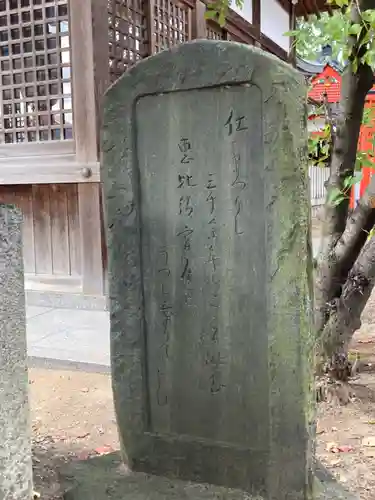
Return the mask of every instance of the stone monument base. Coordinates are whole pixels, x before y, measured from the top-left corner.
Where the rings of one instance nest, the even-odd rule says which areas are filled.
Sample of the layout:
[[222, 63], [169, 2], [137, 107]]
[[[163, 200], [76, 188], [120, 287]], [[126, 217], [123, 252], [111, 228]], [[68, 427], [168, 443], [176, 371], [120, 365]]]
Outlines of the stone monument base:
[[[70, 464], [60, 472], [61, 481], [64, 492], [64, 500], [199, 500], [266, 500], [262, 497], [254, 496], [242, 491], [224, 488], [206, 484], [202, 484], [170, 479], [138, 473], [129, 472], [123, 464], [118, 453], [113, 453], [108, 455]], [[316, 493], [315, 500], [357, 500], [357, 498], [343, 489], [325, 469], [319, 466], [316, 472]]]

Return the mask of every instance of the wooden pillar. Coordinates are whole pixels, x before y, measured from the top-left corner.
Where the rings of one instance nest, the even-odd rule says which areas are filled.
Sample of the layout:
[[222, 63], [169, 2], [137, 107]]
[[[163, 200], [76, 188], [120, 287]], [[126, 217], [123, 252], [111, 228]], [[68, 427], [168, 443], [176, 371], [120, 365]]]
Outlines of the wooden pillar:
[[260, 40], [261, 30], [261, 0], [252, 0], [252, 22], [257, 40]]
[[147, 21], [148, 42], [145, 48], [145, 56], [155, 55], [156, 51], [156, 46], [154, 22], [154, 18], [155, 0], [148, 0], [147, 3], [146, 17]]
[[[289, 62], [295, 67], [296, 65], [296, 54], [295, 37], [290, 37], [290, 49], [288, 61]], [[296, 2], [292, 1], [290, 4], [290, 31], [292, 31], [296, 29]]]
[[[72, 69], [74, 112], [74, 125], [76, 148], [76, 157], [78, 161], [90, 163], [99, 161], [99, 146], [100, 104], [103, 93], [109, 81], [108, 34], [107, 0], [70, 0], [70, 20], [72, 43]], [[104, 287], [102, 216], [100, 197], [101, 183], [84, 182], [78, 183], [78, 197], [81, 245], [82, 277], [82, 290], [84, 294], [95, 295], [104, 295]], [[88, 177], [91, 173], [87, 171], [82, 173]], [[94, 59], [97, 51], [98, 60]]]
[[196, 0], [196, 4], [193, 13], [193, 29], [192, 31], [193, 39], [198, 39], [207, 38], [207, 28], [206, 21], [205, 17], [206, 7], [204, 2], [200, 0]]

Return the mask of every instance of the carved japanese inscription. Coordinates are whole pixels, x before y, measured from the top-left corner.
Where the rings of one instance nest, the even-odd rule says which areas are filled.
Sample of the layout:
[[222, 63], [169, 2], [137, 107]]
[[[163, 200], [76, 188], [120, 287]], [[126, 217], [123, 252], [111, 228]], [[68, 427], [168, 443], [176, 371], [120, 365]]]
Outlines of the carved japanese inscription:
[[[202, 497], [214, 498], [210, 484], [243, 490], [248, 496], [279, 500], [305, 500], [312, 495], [313, 438], [312, 367], [314, 339], [311, 324], [310, 278], [311, 256], [309, 251], [306, 140], [304, 121], [306, 95], [303, 79], [292, 67], [250, 46], [224, 41], [205, 40], [182, 44], [139, 62], [108, 90], [105, 101], [101, 169], [106, 209], [113, 393], [123, 457], [132, 471], [202, 483]], [[199, 498], [189, 486], [189, 497]], [[172, 486], [171, 496], [179, 496]]]
[[257, 87], [237, 85], [229, 88], [217, 88], [142, 97], [136, 104], [136, 118], [139, 146], [137, 150], [141, 206], [140, 211], [144, 294], [147, 378], [150, 432], [184, 435], [238, 445], [262, 448], [267, 440], [268, 427], [264, 421], [268, 405], [268, 391], [263, 389], [268, 381], [266, 318], [266, 286], [264, 193], [262, 121], [253, 119], [261, 116], [261, 93]]

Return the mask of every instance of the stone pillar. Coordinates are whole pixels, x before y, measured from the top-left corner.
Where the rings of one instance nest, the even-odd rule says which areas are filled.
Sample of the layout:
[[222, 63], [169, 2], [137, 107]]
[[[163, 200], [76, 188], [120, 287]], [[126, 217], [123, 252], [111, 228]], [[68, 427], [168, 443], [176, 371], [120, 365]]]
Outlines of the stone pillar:
[[32, 498], [32, 472], [31, 449], [30, 415], [28, 399], [28, 386], [24, 280], [22, 252], [21, 229], [22, 216], [17, 208], [10, 206], [0, 205], [0, 499], [5, 500], [27, 500]]

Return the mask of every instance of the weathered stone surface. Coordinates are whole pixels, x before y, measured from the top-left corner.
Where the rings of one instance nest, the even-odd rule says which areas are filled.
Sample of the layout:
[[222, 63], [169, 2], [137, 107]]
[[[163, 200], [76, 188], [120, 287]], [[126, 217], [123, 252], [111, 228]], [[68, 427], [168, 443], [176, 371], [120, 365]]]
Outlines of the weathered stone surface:
[[305, 88], [298, 73], [284, 63], [253, 48], [229, 42], [200, 41], [180, 46], [139, 63], [108, 91], [105, 102], [102, 174], [107, 208], [113, 386], [123, 452], [133, 470], [232, 487], [279, 500], [307, 499], [310, 491], [314, 412], [312, 396], [312, 348], [310, 290], [311, 251], [308, 224]]
[[0, 499], [5, 500], [31, 500], [32, 487], [31, 440], [28, 398], [28, 381], [27, 370], [24, 284], [21, 233], [20, 229], [21, 219], [21, 214], [15, 207], [0, 205], [0, 449]]
[[[60, 475], [64, 493], [64, 500], [212, 500], [263, 500], [263, 497], [254, 497], [242, 491], [232, 490], [205, 484], [194, 483], [164, 478], [137, 473], [127, 472], [122, 466], [119, 454], [114, 453], [109, 455], [71, 464], [62, 470]], [[360, 500], [345, 490], [335, 481], [331, 475], [320, 467], [316, 479], [314, 500]]]
[[176, 480], [139, 473], [132, 473], [124, 468], [119, 454], [114, 453], [109, 455], [72, 464], [62, 471], [61, 475], [64, 494], [64, 500], [102, 500], [106, 499], [117, 500], [262, 500], [262, 497], [254, 497], [242, 491], [209, 485]]

